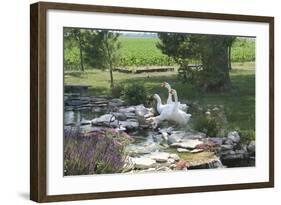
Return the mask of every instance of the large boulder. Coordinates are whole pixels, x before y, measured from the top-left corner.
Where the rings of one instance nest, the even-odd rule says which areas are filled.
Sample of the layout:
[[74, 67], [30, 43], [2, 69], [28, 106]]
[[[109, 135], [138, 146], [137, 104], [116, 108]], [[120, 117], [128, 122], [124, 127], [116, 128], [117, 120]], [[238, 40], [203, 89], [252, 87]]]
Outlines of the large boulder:
[[227, 138], [233, 142], [235, 143], [239, 143], [240, 139], [240, 137], [237, 131], [231, 131], [233, 132], [229, 132]]
[[248, 144], [247, 149], [250, 154], [254, 154], [255, 152], [255, 141], [253, 140]]

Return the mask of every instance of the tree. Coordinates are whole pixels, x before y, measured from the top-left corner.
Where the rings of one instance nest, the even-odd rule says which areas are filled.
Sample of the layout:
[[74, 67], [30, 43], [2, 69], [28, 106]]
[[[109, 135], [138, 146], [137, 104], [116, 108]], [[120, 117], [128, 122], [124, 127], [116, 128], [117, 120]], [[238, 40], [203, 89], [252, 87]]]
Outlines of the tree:
[[113, 71], [113, 70], [117, 65], [119, 61], [119, 55], [120, 43], [118, 40], [119, 34], [113, 32], [101, 30], [99, 31], [93, 31], [87, 35], [88, 43], [86, 48], [87, 58], [87, 59], [92, 66], [104, 69], [108, 69], [110, 74], [110, 86], [112, 87], [114, 86]]
[[84, 71], [84, 60], [83, 53], [85, 41], [83, 34], [83, 29], [77, 28], [65, 28], [64, 31], [64, 35], [65, 39], [71, 41], [73, 39], [77, 42], [79, 50], [80, 67], [81, 71]]
[[228, 49], [228, 67], [230, 71], [232, 69], [231, 64], [231, 52], [232, 46], [236, 39], [236, 37], [232, 36], [230, 36], [226, 41], [226, 42]]
[[158, 34], [160, 41], [157, 46], [163, 53], [169, 56], [174, 58], [177, 63], [182, 67], [187, 68], [190, 60], [194, 59], [201, 60], [203, 69], [196, 72], [196, 83], [200, 86], [204, 88], [204, 90], [218, 90], [223, 89], [228, 87], [230, 83], [229, 72], [229, 55], [228, 51], [229, 41], [230, 36], [208, 35], [180, 34], [175, 33], [162, 33]]

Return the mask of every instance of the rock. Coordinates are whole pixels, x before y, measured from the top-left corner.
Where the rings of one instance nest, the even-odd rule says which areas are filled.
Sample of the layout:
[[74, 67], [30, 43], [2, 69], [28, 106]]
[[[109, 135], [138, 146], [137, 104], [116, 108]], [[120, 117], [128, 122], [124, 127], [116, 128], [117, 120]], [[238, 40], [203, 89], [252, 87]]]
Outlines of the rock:
[[224, 155], [220, 158], [224, 161], [225, 160], [240, 160], [244, 159], [244, 155], [242, 154], [237, 153], [239, 154], [237, 154], [236, 153], [232, 154]]
[[152, 135], [153, 140], [158, 143], [162, 143], [163, 139], [164, 140], [162, 135], [160, 134], [156, 135], [158, 134], [154, 135]]
[[197, 145], [202, 144], [203, 142], [199, 140], [184, 140], [186, 141], [171, 144], [170, 146], [172, 147], [176, 147], [190, 149], [195, 149]]
[[169, 134], [169, 135], [172, 134], [174, 128], [172, 127], [167, 127], [169, 128], [164, 128], [159, 130], [159, 133], [161, 133], [165, 132]]
[[109, 101], [109, 106], [114, 107], [118, 107], [124, 105], [124, 101], [118, 98], [115, 98]]
[[186, 170], [187, 167], [189, 167], [189, 163], [183, 160], [180, 160], [180, 161], [176, 163], [176, 165], [175, 169], [178, 170]]
[[227, 138], [232, 141], [232, 142], [237, 143], [240, 141], [240, 137], [237, 131], [231, 131], [233, 132], [229, 132]]
[[228, 139], [225, 139], [223, 143], [229, 145], [234, 145], [234, 142], [231, 140], [227, 138]]
[[136, 117], [135, 113], [129, 112], [125, 112], [121, 113], [123, 114], [127, 117], [125, 118], [132, 119], [136, 119], [137, 115]]
[[121, 121], [125, 121], [127, 118], [126, 114], [117, 112], [112, 112], [111, 114], [115, 116], [116, 118], [117, 119]]
[[222, 145], [223, 141], [223, 139], [219, 137], [213, 137], [208, 139], [211, 141], [216, 145]]
[[168, 164], [170, 165], [175, 163], [175, 159], [171, 158], [170, 157], [167, 161]]
[[181, 153], [189, 153], [190, 151], [190, 150], [182, 148], [177, 148], [177, 151]]
[[174, 159], [175, 161], [179, 161], [180, 159], [180, 158], [177, 154], [173, 153], [171, 155], [170, 153], [170, 158]]
[[189, 161], [189, 165], [188, 169], [209, 169], [222, 168], [224, 167], [218, 157], [215, 156], [211, 158], [208, 158], [196, 161], [190, 162]]
[[199, 139], [197, 140], [205, 138], [206, 136], [204, 133], [196, 132], [177, 131], [173, 131], [168, 137], [168, 143], [171, 144], [180, 142], [193, 139], [194, 140]]
[[85, 104], [88, 104], [89, 102], [89, 100], [83, 100], [77, 99], [79, 100], [72, 100], [74, 99], [67, 101], [66, 104], [70, 106], [77, 106]]
[[171, 144], [180, 142], [185, 134], [183, 131], [175, 131], [171, 133], [172, 134], [168, 136], [168, 143]]
[[156, 153], [152, 153], [149, 157], [154, 160], [156, 160], [156, 162], [161, 162], [159, 163], [167, 162], [168, 159], [170, 155], [169, 153], [161, 152], [154, 152]]
[[82, 120], [80, 123], [80, 125], [90, 125], [91, 123], [91, 121], [87, 120]]
[[134, 114], [135, 110], [135, 107], [133, 106], [125, 108], [121, 108], [120, 107], [119, 112], [129, 113], [127, 112], [133, 112]]
[[135, 168], [140, 169], [146, 169], [155, 167], [157, 164], [155, 160], [145, 157], [141, 157], [139, 158], [132, 158], [132, 162], [134, 163]]
[[156, 143], [142, 143], [144, 144], [140, 144], [136, 145], [132, 144], [126, 147], [126, 151], [130, 154], [129, 155], [133, 156], [137, 156], [146, 154], [150, 154], [150, 153], [158, 151], [160, 149], [160, 145], [159, 145]]
[[92, 112], [97, 112], [97, 113], [102, 111], [102, 108], [100, 107], [93, 107], [92, 110]]
[[228, 144], [224, 144], [220, 146], [222, 151], [228, 150], [232, 150], [233, 148], [233, 146]]
[[189, 152], [191, 153], [198, 153], [204, 151], [204, 149], [194, 149]]
[[167, 132], [162, 132], [162, 134], [161, 134], [163, 139], [166, 141], [168, 141], [168, 136], [169, 136]]
[[250, 154], [254, 154], [255, 152], [255, 141], [253, 140], [248, 144], [247, 149]]
[[163, 166], [156, 169], [158, 171], [173, 171], [168, 167]]
[[119, 125], [126, 128], [126, 129], [130, 130], [134, 130], [138, 128], [139, 127], [139, 123], [134, 121], [119, 121]]
[[139, 106], [135, 106], [135, 114], [139, 116], [143, 116], [147, 114], [148, 114], [149, 110], [142, 105], [137, 105]]
[[116, 120], [115, 116], [111, 114], [107, 114], [103, 115], [98, 118], [96, 118], [91, 121], [93, 125], [109, 125], [110, 123], [114, 123]]

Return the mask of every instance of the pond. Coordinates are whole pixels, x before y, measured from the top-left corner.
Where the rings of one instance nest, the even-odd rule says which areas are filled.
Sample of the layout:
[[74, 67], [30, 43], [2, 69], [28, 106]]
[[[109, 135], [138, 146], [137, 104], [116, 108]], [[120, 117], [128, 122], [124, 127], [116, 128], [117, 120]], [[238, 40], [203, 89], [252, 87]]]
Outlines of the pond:
[[[152, 153], [158, 152], [163, 153], [173, 153], [178, 154], [181, 158], [190, 160], [192, 165], [191, 169], [209, 168], [228, 167], [242, 167], [255, 166], [255, 158], [234, 159], [220, 160], [213, 154], [208, 154], [208, 152], [203, 152], [199, 151], [198, 153], [182, 152], [178, 152], [179, 148], [172, 148], [167, 145], [163, 139], [163, 132], [159, 131], [163, 129], [167, 133], [167, 127], [172, 128], [176, 127], [168, 127], [172, 125], [166, 123], [157, 130], [151, 128], [130, 130], [126, 132], [135, 140], [132, 144], [128, 145], [127, 150], [130, 154], [130, 156], [140, 158], [138, 157], [146, 156]], [[73, 110], [65, 111], [64, 116], [64, 122], [65, 126], [69, 126], [74, 127], [78, 125], [84, 121], [88, 121], [109, 113], [108, 109], [99, 109], [98, 111], [90, 110]], [[181, 135], [187, 131], [181, 130], [174, 130], [170, 136], [175, 138], [182, 137]], [[91, 128], [92, 126], [91, 124], [87, 124], [80, 127], [83, 131]], [[193, 137], [198, 134], [194, 133], [192, 139], [193, 141]], [[198, 139], [207, 141], [204, 139], [198, 138]], [[171, 140], [170, 138], [167, 140]]]

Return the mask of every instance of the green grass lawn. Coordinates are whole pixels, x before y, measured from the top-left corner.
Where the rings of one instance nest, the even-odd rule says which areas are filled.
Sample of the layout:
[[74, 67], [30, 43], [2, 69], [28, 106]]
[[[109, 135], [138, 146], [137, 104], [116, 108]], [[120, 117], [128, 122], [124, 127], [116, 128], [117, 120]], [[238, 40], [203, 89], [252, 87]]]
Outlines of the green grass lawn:
[[[201, 106], [205, 107], [209, 105], [223, 105], [228, 121], [228, 126], [234, 129], [245, 130], [255, 130], [255, 64], [251, 62], [247, 63], [233, 63], [233, 68], [230, 73], [233, 89], [226, 92], [218, 92], [206, 93], [194, 88], [193, 86], [187, 83], [181, 83], [177, 78], [177, 72], [150, 73], [134, 74], [129, 74], [114, 72], [114, 78], [115, 84], [122, 83], [138, 83], [143, 84], [151, 95], [158, 92], [162, 99], [166, 99], [167, 94], [167, 90], [160, 86], [162, 82], [166, 81], [170, 83], [172, 87], [176, 89], [181, 102], [190, 101], [197, 101]], [[88, 70], [83, 73], [81, 72], [65, 71], [65, 84], [89, 85], [91, 86], [90, 91], [91, 95], [110, 95], [110, 89], [109, 72], [96, 69], [94, 70]]]

